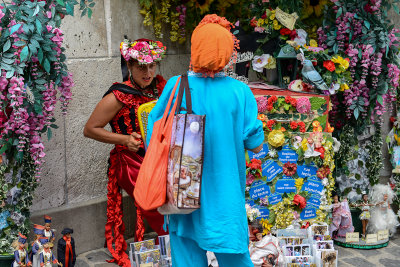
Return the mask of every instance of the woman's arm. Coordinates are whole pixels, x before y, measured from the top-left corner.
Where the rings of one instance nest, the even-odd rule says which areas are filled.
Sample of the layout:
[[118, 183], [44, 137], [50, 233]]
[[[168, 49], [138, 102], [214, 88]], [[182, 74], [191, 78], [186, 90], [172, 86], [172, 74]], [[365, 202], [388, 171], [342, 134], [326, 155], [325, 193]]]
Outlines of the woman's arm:
[[109, 132], [103, 128], [107, 125], [123, 106], [123, 104], [117, 100], [114, 94], [110, 93], [101, 100], [97, 105], [86, 124], [83, 132], [84, 136], [104, 143], [117, 144], [127, 146], [129, 150], [136, 152], [139, 149], [141, 142], [139, 139], [142, 137], [137, 133], [133, 133], [130, 135], [126, 135], [115, 133]]

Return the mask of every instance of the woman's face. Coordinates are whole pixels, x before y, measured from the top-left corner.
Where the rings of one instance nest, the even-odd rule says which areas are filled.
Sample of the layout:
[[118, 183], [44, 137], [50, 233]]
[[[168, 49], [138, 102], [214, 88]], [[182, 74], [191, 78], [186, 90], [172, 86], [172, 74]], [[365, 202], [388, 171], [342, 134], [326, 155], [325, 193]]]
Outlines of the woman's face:
[[44, 227], [46, 231], [49, 231], [50, 229], [50, 224], [46, 223]]
[[367, 201], [368, 199], [368, 195], [364, 195], [363, 198], [364, 201]]
[[151, 84], [155, 76], [156, 68], [156, 63], [142, 64], [140, 64], [136, 61], [132, 61], [128, 62], [128, 67], [131, 73], [132, 79], [142, 88], [143, 88]]
[[334, 203], [338, 203], [338, 196], [334, 196], [333, 199]]

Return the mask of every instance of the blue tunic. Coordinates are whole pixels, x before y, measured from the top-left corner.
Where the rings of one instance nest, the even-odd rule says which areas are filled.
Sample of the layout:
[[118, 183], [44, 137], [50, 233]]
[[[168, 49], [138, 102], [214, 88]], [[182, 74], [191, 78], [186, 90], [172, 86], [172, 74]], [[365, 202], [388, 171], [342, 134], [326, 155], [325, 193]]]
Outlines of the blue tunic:
[[[180, 236], [193, 239], [202, 249], [219, 253], [244, 253], [248, 251], [248, 230], [245, 206], [245, 149], [253, 149], [259, 146], [264, 140], [264, 135], [261, 121], [257, 119], [257, 105], [253, 94], [247, 85], [221, 73], [217, 74], [215, 78], [204, 78], [193, 72], [189, 72], [189, 84], [192, 97], [193, 113], [200, 115], [206, 115], [205, 125], [203, 174], [201, 188], [201, 208], [188, 215], [170, 215], [169, 220], [169, 230]], [[148, 118], [148, 135], [147, 142], [149, 142], [154, 122], [161, 118], [178, 77], [174, 76], [168, 81], [160, 98]], [[178, 91], [179, 86], [176, 91], [175, 99]], [[181, 106], [185, 106], [184, 100]]]

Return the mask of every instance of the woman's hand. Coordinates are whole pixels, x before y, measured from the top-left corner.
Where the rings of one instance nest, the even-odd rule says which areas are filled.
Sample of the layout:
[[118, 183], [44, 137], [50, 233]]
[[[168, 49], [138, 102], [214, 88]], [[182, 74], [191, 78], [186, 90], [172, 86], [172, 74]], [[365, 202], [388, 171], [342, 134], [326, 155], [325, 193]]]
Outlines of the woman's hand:
[[130, 151], [136, 152], [138, 151], [140, 147], [142, 142], [141, 135], [135, 132], [131, 133], [133, 134], [127, 136], [126, 141], [124, 144], [126, 146], [127, 146]]

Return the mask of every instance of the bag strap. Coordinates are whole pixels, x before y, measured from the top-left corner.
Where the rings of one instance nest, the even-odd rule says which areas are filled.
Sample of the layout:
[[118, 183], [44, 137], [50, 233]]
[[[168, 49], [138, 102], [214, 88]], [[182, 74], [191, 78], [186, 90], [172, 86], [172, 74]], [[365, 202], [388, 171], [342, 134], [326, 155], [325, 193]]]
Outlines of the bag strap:
[[[166, 108], [164, 112], [162, 119], [161, 117], [160, 125], [161, 129], [164, 129], [166, 124], [167, 118], [169, 118], [168, 114], [171, 107], [172, 102], [175, 95], [176, 89], [178, 85], [181, 80], [181, 77], [178, 77], [177, 81], [171, 94]], [[177, 105], [177, 100], [171, 110], [171, 115], [175, 114], [175, 112]], [[162, 130], [161, 131], [157, 131], [158, 135], [161, 135], [165, 132]]]
[[[192, 106], [191, 95], [189, 85], [188, 78], [187, 74], [180, 75], [182, 76], [181, 83], [178, 95], [177, 102], [178, 103], [176, 111], [177, 113], [181, 113], [179, 112], [185, 110], [187, 111], [187, 114], [192, 114]], [[182, 104], [183, 92], [185, 92], [186, 104], [186, 109], [185, 109], [180, 105]]]

